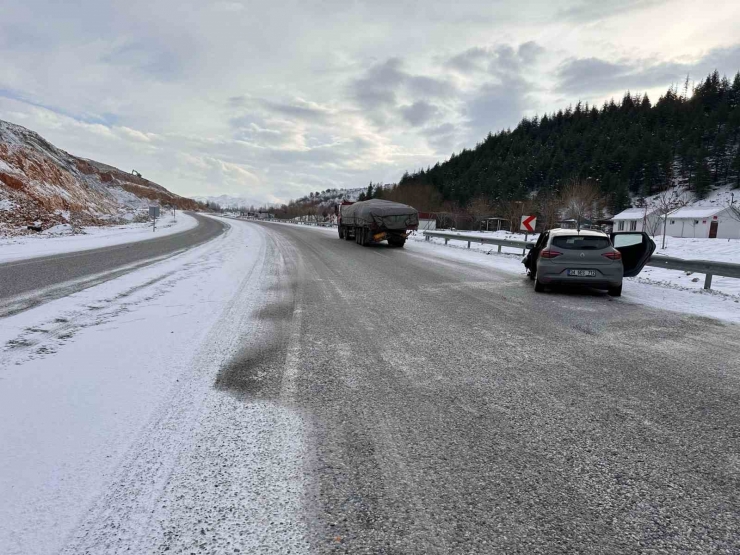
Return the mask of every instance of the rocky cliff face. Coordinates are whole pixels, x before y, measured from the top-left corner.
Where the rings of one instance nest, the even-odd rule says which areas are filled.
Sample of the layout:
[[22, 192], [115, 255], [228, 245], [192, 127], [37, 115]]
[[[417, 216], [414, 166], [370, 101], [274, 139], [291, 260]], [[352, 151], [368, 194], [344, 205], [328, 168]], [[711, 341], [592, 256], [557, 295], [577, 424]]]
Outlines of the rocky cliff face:
[[61, 223], [70, 223], [74, 225], [92, 225], [131, 219], [140, 211], [153, 203], [185, 209], [199, 209], [198, 202], [174, 194], [158, 184], [101, 163], [76, 157], [52, 145], [36, 133], [21, 126], [0, 120], [0, 234], [16, 232], [33, 224], [46, 228]]

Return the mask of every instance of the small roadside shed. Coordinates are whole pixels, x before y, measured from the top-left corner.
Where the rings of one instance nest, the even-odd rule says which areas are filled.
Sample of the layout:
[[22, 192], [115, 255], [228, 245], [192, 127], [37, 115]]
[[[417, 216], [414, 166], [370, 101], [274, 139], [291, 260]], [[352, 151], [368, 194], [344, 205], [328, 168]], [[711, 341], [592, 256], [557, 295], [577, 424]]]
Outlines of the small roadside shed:
[[687, 238], [740, 238], [740, 221], [732, 215], [730, 207], [684, 207], [671, 212], [667, 216], [666, 235], [674, 237]]
[[[486, 217], [485, 220], [485, 227], [486, 231], [499, 231], [503, 228], [509, 226], [509, 220], [505, 218], [499, 217]], [[481, 221], [481, 232], [483, 228], [483, 221]]]

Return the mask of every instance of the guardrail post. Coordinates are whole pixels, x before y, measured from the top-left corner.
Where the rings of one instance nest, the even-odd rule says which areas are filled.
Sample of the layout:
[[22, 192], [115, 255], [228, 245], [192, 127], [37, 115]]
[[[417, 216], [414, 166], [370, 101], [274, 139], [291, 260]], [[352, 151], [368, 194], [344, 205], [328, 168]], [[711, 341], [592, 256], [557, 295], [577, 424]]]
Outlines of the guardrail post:
[[471, 243], [469, 240], [467, 243], [467, 248], [470, 249]]
[[705, 290], [709, 290], [711, 289], [712, 279], [712, 274], [706, 274], [705, 280], [704, 287]]
[[448, 240], [450, 239], [446, 238], [443, 240], [445, 241], [445, 245], [449, 244], [448, 243]]
[[498, 253], [501, 253], [502, 251], [502, 246], [500, 245], [498, 245]]
[[426, 235], [425, 238], [426, 241], [430, 241], [430, 236], [428, 235]]

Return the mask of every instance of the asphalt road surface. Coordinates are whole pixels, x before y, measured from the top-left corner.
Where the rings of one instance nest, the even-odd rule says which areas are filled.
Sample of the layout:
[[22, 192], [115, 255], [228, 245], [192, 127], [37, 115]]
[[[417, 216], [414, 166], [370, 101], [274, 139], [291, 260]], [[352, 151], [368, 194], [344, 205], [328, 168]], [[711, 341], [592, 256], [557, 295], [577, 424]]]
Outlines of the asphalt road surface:
[[225, 226], [222, 222], [193, 213], [187, 213], [198, 220], [198, 226], [189, 230], [159, 238], [108, 247], [36, 258], [0, 264], [0, 317], [8, 316], [50, 300], [61, 297], [119, 276], [142, 266], [213, 239], [224, 231]]
[[215, 386], [251, 400], [269, 400], [294, 406], [310, 421], [308, 474], [312, 482], [306, 512], [311, 548], [315, 553], [739, 553], [740, 549], [740, 338], [739, 328], [712, 320], [646, 308], [596, 292], [535, 293], [526, 277], [497, 272], [479, 265], [428, 260], [409, 249], [359, 246], [331, 235], [290, 226], [262, 225], [271, 257], [284, 260], [284, 268], [273, 278], [281, 301], [268, 307], [258, 316], [273, 325], [262, 346], [242, 353], [221, 370]]

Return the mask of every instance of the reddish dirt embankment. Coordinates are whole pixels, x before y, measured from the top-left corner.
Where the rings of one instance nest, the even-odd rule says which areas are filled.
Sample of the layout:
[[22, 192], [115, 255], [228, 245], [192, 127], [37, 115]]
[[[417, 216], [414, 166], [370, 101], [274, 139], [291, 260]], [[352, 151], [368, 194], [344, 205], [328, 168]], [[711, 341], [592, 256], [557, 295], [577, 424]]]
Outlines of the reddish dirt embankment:
[[126, 216], [130, 217], [153, 203], [188, 210], [198, 210], [203, 206], [193, 200], [176, 195], [154, 182], [101, 163], [76, 157], [50, 144], [38, 134], [23, 127], [0, 120], [0, 234], [17, 232], [29, 225], [38, 225], [45, 228], [62, 223], [77, 225], [93, 225], [119, 221]]

